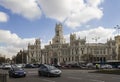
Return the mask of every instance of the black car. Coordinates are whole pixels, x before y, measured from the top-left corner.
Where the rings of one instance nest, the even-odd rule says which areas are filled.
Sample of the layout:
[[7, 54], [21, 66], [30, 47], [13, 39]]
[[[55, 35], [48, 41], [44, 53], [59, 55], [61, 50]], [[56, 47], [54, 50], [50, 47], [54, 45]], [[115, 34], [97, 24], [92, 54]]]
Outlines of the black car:
[[33, 64], [27, 64], [26, 63], [25, 68], [35, 68], [35, 65]]
[[59, 69], [61, 68], [61, 65], [55, 64], [51, 65], [54, 66]]
[[26, 73], [23, 68], [14, 67], [16, 68], [11, 68], [9, 71], [9, 77], [25, 77], [26, 75]]
[[53, 66], [44, 64], [45, 65], [41, 65], [38, 70], [38, 75], [41, 76], [49, 76], [47, 77], [52, 76], [59, 76], [60, 77], [62, 72], [60, 72], [62, 71], [57, 68]]

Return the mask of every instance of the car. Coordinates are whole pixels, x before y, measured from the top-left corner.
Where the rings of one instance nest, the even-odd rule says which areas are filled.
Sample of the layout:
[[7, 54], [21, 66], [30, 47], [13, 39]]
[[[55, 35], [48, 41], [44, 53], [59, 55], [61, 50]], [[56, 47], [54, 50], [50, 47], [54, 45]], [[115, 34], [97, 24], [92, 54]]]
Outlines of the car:
[[41, 76], [49, 76], [47, 77], [54, 76], [59, 76], [60, 78], [62, 71], [54, 66], [45, 64], [44, 64], [40, 66], [38, 70], [38, 75]]
[[40, 66], [40, 64], [36, 64], [38, 63], [34, 64], [33, 64], [35, 68], [39, 68]]
[[23, 68], [23, 64], [15, 64], [17, 67], [22, 68]]
[[120, 69], [120, 65], [118, 65], [118, 69]]
[[7, 72], [9, 73], [9, 77], [25, 77], [26, 75], [26, 73], [24, 69], [23, 68], [13, 67]]
[[101, 65], [100, 68], [103, 69], [112, 69], [113, 68], [112, 65], [106, 64], [105, 65]]
[[81, 68], [79, 64], [77, 63], [74, 63], [70, 64], [72, 68]]
[[58, 64], [54, 64], [51, 66], [55, 66], [55, 67], [60, 69], [61, 67], [62, 66]]
[[87, 62], [86, 67], [90, 68], [93, 67], [93, 63], [88, 63]]
[[1, 65], [0, 63], [0, 69], [4, 68], [3, 67], [2, 63]]
[[11, 65], [9, 64], [4, 64], [2, 67], [2, 69], [10, 69], [11, 67]]
[[26, 63], [25, 68], [35, 68], [35, 65], [33, 64], [27, 64]]

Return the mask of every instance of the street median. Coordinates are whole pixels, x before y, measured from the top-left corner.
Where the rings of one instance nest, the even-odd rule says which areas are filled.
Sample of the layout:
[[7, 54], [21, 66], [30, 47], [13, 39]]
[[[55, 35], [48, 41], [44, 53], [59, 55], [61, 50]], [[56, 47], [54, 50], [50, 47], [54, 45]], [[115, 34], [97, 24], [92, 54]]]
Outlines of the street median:
[[120, 69], [101, 69], [97, 70], [93, 72], [90, 73], [96, 73], [109, 74], [113, 74], [120, 75]]

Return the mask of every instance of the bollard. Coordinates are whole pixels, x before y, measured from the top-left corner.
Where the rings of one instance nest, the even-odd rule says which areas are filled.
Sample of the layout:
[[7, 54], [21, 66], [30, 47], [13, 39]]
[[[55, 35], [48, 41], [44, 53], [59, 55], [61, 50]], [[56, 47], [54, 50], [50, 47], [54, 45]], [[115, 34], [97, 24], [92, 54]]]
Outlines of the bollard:
[[0, 74], [0, 82], [7, 82], [7, 74]]

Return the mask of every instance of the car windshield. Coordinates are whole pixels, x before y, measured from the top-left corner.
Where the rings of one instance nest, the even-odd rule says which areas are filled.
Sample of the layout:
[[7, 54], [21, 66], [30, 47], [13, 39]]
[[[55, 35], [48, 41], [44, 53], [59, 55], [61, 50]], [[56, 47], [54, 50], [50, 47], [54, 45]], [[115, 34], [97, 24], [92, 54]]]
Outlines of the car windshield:
[[24, 70], [21, 68], [17, 68], [17, 67], [13, 69], [16, 71]]
[[57, 69], [57, 68], [53, 66], [49, 66], [50, 71], [51, 70], [53, 70]]

